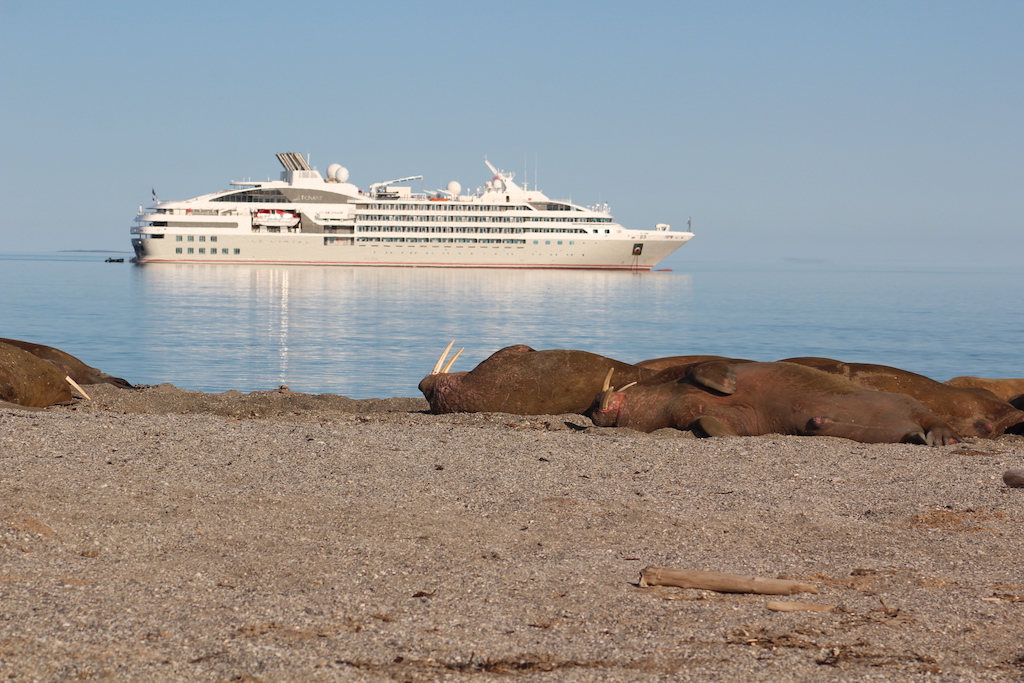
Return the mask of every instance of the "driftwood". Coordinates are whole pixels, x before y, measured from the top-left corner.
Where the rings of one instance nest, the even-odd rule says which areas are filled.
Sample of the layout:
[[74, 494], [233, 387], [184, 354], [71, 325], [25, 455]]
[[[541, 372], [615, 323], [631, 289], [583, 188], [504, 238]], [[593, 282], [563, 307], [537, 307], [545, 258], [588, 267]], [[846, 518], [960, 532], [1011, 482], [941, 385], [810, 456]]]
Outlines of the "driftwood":
[[664, 567], [650, 566], [641, 570], [639, 583], [640, 587], [655, 586], [671, 586], [734, 593], [750, 593], [774, 595], [789, 595], [802, 592], [818, 594], [816, 586], [789, 580], [760, 578], [716, 572], [678, 570]]
[[767, 609], [774, 611], [787, 612], [796, 612], [800, 611], [813, 612], [832, 612], [837, 608], [833, 605], [814, 603], [795, 602], [785, 601], [770, 601], [765, 604]]

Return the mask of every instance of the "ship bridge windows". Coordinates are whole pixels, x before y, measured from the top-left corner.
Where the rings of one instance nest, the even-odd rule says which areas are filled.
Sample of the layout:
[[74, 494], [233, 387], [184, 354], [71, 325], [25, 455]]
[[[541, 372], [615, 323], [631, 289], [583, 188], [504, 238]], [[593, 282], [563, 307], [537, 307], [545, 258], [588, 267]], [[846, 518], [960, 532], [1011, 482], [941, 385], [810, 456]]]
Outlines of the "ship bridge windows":
[[266, 203], [285, 203], [290, 201], [279, 190], [273, 189], [248, 189], [246, 190], [214, 198], [210, 201], [233, 202]]
[[557, 202], [532, 202], [531, 204], [536, 210], [557, 211], [569, 211], [578, 210], [577, 208], [572, 206], [573, 205]]

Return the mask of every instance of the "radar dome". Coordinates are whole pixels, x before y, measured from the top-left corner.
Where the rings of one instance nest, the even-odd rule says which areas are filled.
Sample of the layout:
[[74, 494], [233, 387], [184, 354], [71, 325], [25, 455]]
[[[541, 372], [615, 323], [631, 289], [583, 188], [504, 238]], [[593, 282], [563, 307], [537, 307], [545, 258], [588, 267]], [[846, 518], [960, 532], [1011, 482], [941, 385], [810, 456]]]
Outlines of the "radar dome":
[[333, 178], [337, 170], [341, 167], [340, 164], [332, 163], [327, 168], [326, 173], [328, 178]]
[[337, 168], [330, 175], [339, 183], [345, 183], [349, 178], [349, 171], [344, 167], [336, 164]]
[[459, 195], [462, 189], [460, 183], [456, 181], [450, 181], [447, 186], [447, 191], [452, 195]]

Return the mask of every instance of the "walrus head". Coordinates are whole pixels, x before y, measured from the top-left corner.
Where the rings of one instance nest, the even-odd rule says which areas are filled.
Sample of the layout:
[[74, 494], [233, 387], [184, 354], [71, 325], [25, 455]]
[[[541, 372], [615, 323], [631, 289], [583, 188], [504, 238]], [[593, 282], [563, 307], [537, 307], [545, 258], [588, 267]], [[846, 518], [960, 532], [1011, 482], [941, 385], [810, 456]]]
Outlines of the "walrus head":
[[596, 426], [615, 426], [624, 397], [624, 391], [638, 383], [634, 381], [616, 390], [612, 385], [611, 381], [615, 369], [609, 369], [604, 381], [602, 393], [598, 395], [589, 412], [591, 418]]
[[[454, 363], [464, 350], [464, 346], [445, 364], [447, 356], [455, 342], [453, 340], [445, 349], [429, 374], [421, 380], [418, 387], [431, 406], [432, 410], [437, 410], [436, 404], [441, 388], [450, 384], [447, 380], [451, 379], [449, 372]], [[457, 373], [461, 375], [466, 373]]]

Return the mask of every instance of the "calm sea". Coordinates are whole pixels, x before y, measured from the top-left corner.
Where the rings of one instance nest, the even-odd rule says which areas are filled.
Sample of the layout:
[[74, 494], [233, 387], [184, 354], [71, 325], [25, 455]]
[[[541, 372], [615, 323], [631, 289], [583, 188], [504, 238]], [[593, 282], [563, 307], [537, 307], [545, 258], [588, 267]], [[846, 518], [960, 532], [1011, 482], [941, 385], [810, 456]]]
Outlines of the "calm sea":
[[449, 340], [467, 349], [453, 369], [465, 371], [501, 347], [521, 343], [537, 348], [577, 348], [631, 362], [660, 356], [705, 353], [764, 360], [798, 356], [821, 356], [898, 366], [942, 380], [961, 374], [995, 377], [1024, 377], [1024, 311], [1020, 301], [1021, 269], [857, 268], [805, 264], [747, 265], [673, 263], [674, 271], [652, 273], [207, 265], [104, 263], [105, 253], [0, 255], [0, 336], [56, 346], [105, 371], [140, 384], [171, 383], [181, 388], [208, 391], [273, 389], [284, 383], [294, 391], [341, 394], [355, 398], [419, 395], [416, 387]]

